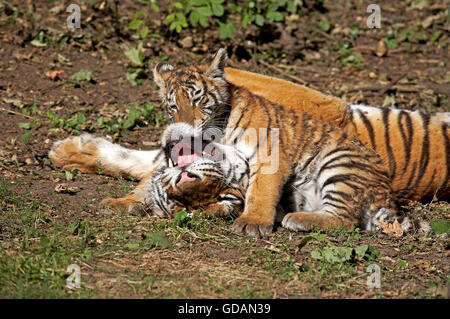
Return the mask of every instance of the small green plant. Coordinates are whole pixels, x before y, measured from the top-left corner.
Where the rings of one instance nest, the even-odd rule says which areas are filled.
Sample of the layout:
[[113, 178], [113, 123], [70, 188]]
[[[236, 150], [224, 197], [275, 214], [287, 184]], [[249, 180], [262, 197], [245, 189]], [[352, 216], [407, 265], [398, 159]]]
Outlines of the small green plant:
[[61, 118], [56, 115], [50, 110], [47, 110], [47, 116], [51, 122], [51, 126], [54, 127], [66, 130], [72, 134], [77, 134], [82, 130], [86, 129], [87, 118], [85, 114], [81, 113], [77, 113], [73, 115], [67, 119]]
[[344, 66], [360, 66], [361, 62], [361, 57], [353, 53], [352, 48], [350, 45], [346, 44], [341, 44], [340, 47], [339, 51], [340, 59], [340, 63]]
[[302, 0], [284, 0], [254, 1], [244, 2], [217, 0], [182, 0], [169, 4], [169, 13], [165, 19], [165, 23], [169, 26], [169, 30], [179, 32], [190, 25], [194, 26], [208, 27], [211, 22], [219, 25], [219, 37], [223, 39], [232, 37], [235, 33], [235, 27], [233, 23], [240, 20], [244, 29], [251, 24], [262, 26], [267, 22], [271, 23], [283, 21], [285, 14], [293, 14], [298, 12], [302, 4]]
[[330, 263], [341, 263], [354, 261], [355, 256], [369, 261], [373, 261], [379, 258], [380, 256], [379, 252], [372, 249], [367, 244], [356, 248], [346, 247], [339, 247], [328, 243], [327, 245], [314, 249], [311, 253], [311, 257], [318, 260], [323, 261]]
[[76, 72], [72, 75], [71, 79], [74, 83], [74, 84], [78, 85], [81, 83], [88, 83], [92, 82], [92, 73], [91, 71], [82, 69]]
[[175, 226], [188, 228], [191, 226], [192, 220], [191, 216], [190, 216], [188, 211], [184, 210], [176, 213], [172, 221], [172, 224]]
[[439, 235], [440, 234], [450, 233], [450, 221], [443, 219], [433, 219], [432, 221], [431, 219], [430, 225], [435, 233]]
[[149, 123], [153, 123], [157, 125], [165, 123], [168, 119], [163, 113], [159, 112], [155, 112], [153, 103], [148, 103], [141, 106], [137, 103], [132, 103], [129, 108], [128, 113], [126, 117], [119, 116], [115, 118], [109, 119], [111, 118], [99, 117], [97, 120], [97, 127], [102, 130], [113, 133], [119, 133], [123, 130], [129, 130], [140, 124], [146, 125]]

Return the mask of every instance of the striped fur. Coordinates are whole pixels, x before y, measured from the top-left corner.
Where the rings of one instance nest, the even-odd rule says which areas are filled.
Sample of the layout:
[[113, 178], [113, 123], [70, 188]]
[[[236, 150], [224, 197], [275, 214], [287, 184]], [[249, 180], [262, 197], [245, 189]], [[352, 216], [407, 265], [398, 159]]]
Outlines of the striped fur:
[[[223, 155], [220, 160], [205, 155], [188, 165], [181, 167], [168, 167], [169, 153], [167, 152], [163, 163], [151, 178], [150, 187], [150, 198], [146, 201], [152, 214], [162, 217], [173, 217], [174, 213], [182, 209], [201, 209], [206, 215], [239, 217], [243, 210], [245, 190], [248, 184], [249, 166], [243, 155], [237, 149], [217, 143], [210, 142], [208, 147], [213, 147]], [[194, 128], [184, 123], [171, 124], [163, 133], [162, 144], [163, 150], [175, 138], [188, 140], [192, 137], [196, 137]], [[183, 172], [196, 177], [195, 180], [178, 185], [177, 182]]]
[[397, 199], [428, 201], [435, 196], [440, 200], [449, 201], [450, 194], [450, 112], [437, 113], [433, 116], [429, 116], [418, 111], [412, 111], [387, 108], [382, 108], [360, 105], [350, 105], [337, 98], [329, 96], [303, 86], [275, 78], [231, 68], [225, 68], [226, 81], [234, 85], [246, 88], [253, 93], [263, 97], [272, 102], [282, 104], [285, 109], [297, 112], [306, 112], [314, 117], [342, 128], [348, 134], [356, 137], [365, 145], [375, 150], [386, 165], [392, 182], [392, 188]]
[[[439, 199], [448, 200], [449, 194], [449, 113], [440, 113], [430, 117], [417, 112], [403, 111], [391, 109], [387, 111], [375, 107], [348, 105], [336, 98], [324, 95], [308, 88], [281, 80], [232, 68], [223, 68], [225, 60], [215, 58], [212, 63], [177, 69], [167, 64], [159, 64], [155, 70], [155, 82], [160, 86], [163, 103], [174, 121], [192, 123], [201, 128], [218, 127], [223, 131], [227, 126], [233, 104], [237, 101], [231, 94], [232, 88], [239, 86], [247, 89], [251, 92], [265, 98], [267, 108], [243, 108], [234, 119], [243, 126], [278, 113], [270, 127], [290, 127], [294, 125], [285, 115], [293, 115], [306, 113], [321, 120], [338, 126], [349, 135], [358, 137], [361, 142], [370, 148], [374, 147], [384, 164], [380, 164], [387, 171], [396, 199], [427, 199], [435, 194]], [[162, 165], [164, 154], [160, 151], [131, 151], [128, 156], [118, 148], [105, 140], [101, 143], [96, 142], [94, 136], [88, 138], [76, 140], [80, 137], [72, 137], [62, 142], [57, 142], [49, 155], [55, 165], [68, 169], [77, 168], [89, 172], [96, 172], [99, 166], [104, 173], [112, 175], [128, 175], [142, 180], [137, 188], [125, 197], [116, 199], [110, 198], [103, 201], [103, 205], [119, 209], [130, 209], [140, 203], [148, 203], [149, 186], [153, 176]], [[288, 182], [284, 187], [280, 202], [288, 207], [293, 207], [293, 193], [289, 191]], [[174, 85], [185, 85], [187, 96], [167, 95], [170, 81]], [[241, 143], [238, 149], [248, 153], [251, 148]], [[192, 73], [204, 76], [203, 81], [196, 82], [197, 78]], [[342, 200], [340, 192], [333, 195], [335, 199]], [[301, 139], [299, 134], [294, 134], [292, 140]], [[241, 133], [236, 131], [233, 142]], [[269, 102], [282, 103], [282, 107]], [[292, 174], [286, 181], [292, 181]]]
[[[284, 217], [283, 226], [297, 230], [309, 230], [315, 225], [323, 228], [341, 226], [352, 227], [357, 224], [366, 229], [374, 229], [378, 220], [396, 213], [391, 191], [391, 185], [387, 169], [378, 155], [342, 130], [337, 129], [328, 123], [322, 122], [303, 112], [274, 103], [243, 88], [227, 83], [224, 78], [225, 50], [220, 50], [210, 64], [175, 68], [160, 64], [155, 68], [154, 77], [160, 87], [163, 101], [175, 122], [186, 122], [201, 130], [206, 130], [212, 127], [220, 129], [224, 134], [221, 142], [235, 147], [245, 154], [250, 166], [250, 179], [245, 198], [245, 211], [235, 222], [234, 230], [258, 237], [271, 232], [278, 203], [286, 199], [294, 210]], [[276, 171], [267, 174], [263, 172], [267, 165], [259, 152], [266, 145], [269, 157], [275, 152], [278, 157]], [[259, 128], [268, 129], [268, 135], [264, 137]], [[249, 138], [256, 129], [258, 138]], [[278, 138], [273, 138], [276, 133]]]

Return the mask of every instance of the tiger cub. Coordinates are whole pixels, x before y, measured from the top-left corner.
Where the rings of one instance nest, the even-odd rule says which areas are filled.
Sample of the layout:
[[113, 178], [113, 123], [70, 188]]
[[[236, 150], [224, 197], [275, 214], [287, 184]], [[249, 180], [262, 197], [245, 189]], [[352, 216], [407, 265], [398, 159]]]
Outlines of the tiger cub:
[[249, 166], [243, 155], [233, 147], [213, 142], [200, 134], [191, 126], [185, 123], [176, 123], [168, 126], [161, 137], [161, 149], [149, 151], [128, 149], [102, 138], [87, 134], [70, 137], [54, 143], [49, 153], [50, 158], [54, 165], [68, 170], [76, 168], [83, 172], [92, 173], [101, 173], [114, 176], [124, 176], [140, 179], [142, 183], [125, 198], [108, 198], [102, 201], [101, 206], [121, 210], [131, 210], [139, 206], [147, 212], [158, 217], [170, 218], [178, 211], [184, 209], [202, 209], [205, 215], [237, 217], [243, 210], [245, 190], [248, 184]]
[[[243, 87], [253, 93], [263, 97], [272, 102], [283, 105], [284, 109], [307, 113], [318, 119], [336, 125], [350, 135], [357, 137], [364, 145], [376, 151], [386, 165], [395, 195], [398, 200], [420, 200], [426, 202], [434, 198], [448, 201], [450, 197], [450, 112], [444, 112], [428, 115], [417, 111], [413, 111], [383, 107], [348, 104], [336, 97], [330, 96], [304, 86], [276, 78], [228, 67], [225, 70], [225, 80], [233, 85]], [[194, 112], [187, 108], [182, 112]]]
[[177, 123], [167, 127], [163, 134], [161, 142], [164, 153], [164, 159], [158, 170], [153, 174], [149, 184], [149, 190], [146, 197], [142, 199], [144, 206], [148, 207], [151, 214], [161, 217], [169, 218], [173, 217], [174, 213], [182, 209], [192, 210], [201, 209], [206, 216], [239, 216], [243, 210], [245, 190], [248, 184], [249, 166], [243, 155], [235, 148], [214, 142], [197, 133], [193, 127], [185, 123]]
[[350, 228], [359, 223], [364, 229], [374, 229], [378, 221], [396, 213], [388, 171], [383, 162], [375, 152], [363, 146], [356, 138], [350, 137], [345, 132], [304, 113], [271, 102], [250, 92], [244, 88], [232, 85], [225, 80], [224, 67], [227, 59], [225, 50], [220, 49], [209, 65], [197, 65], [177, 68], [165, 63], [158, 64], [154, 70], [154, 78], [159, 87], [162, 101], [174, 121], [189, 123], [199, 130], [206, 131], [217, 128], [222, 134], [221, 140], [223, 144], [235, 147], [244, 154], [249, 164], [249, 183], [245, 196], [244, 212], [235, 221], [233, 229], [238, 232], [258, 237], [266, 235], [272, 231], [277, 205], [283, 198], [294, 205], [284, 218], [282, 224], [289, 229], [308, 231], [315, 225], [321, 228], [344, 226]]

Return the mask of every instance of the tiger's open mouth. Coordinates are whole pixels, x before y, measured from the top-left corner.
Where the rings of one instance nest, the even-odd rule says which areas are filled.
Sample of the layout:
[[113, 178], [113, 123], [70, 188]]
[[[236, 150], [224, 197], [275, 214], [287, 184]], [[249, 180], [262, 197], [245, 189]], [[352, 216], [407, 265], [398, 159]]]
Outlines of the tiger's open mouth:
[[209, 140], [191, 137], [190, 139], [183, 139], [176, 141], [171, 141], [167, 144], [165, 148], [165, 152], [167, 160], [167, 164], [169, 168], [178, 167], [184, 167], [205, 156], [214, 157], [217, 153], [215, 147], [207, 147], [212, 142]]

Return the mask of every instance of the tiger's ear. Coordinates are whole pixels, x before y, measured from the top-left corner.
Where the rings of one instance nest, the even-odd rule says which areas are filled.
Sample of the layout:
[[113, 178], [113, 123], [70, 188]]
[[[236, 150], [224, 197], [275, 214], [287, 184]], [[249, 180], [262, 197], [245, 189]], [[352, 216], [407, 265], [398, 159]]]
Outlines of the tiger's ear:
[[222, 48], [218, 50], [210, 64], [207, 68], [205, 73], [208, 77], [215, 78], [223, 78], [224, 76], [224, 68], [225, 68], [228, 56], [227, 55], [227, 51], [223, 48]]
[[165, 85], [165, 73], [166, 73], [174, 69], [175, 68], [171, 65], [167, 63], [159, 62], [155, 67], [153, 71], [154, 80], [158, 87], [163, 88]]

